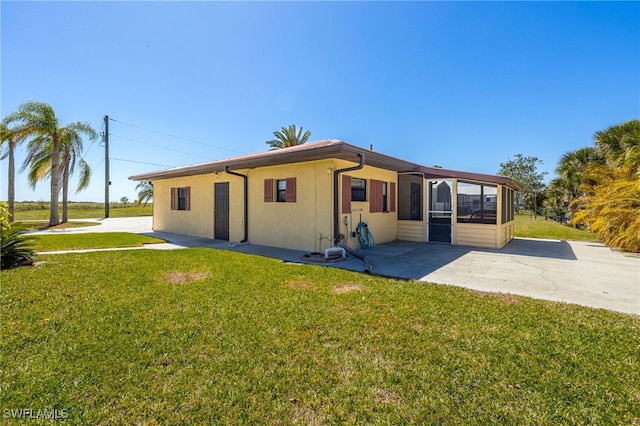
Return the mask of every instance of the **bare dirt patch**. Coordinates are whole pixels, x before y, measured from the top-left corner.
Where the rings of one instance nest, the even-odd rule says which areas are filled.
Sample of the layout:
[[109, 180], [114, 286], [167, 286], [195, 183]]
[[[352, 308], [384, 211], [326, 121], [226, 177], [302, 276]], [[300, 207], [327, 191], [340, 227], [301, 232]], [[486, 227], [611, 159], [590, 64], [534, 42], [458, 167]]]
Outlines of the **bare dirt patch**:
[[373, 391], [374, 396], [377, 403], [385, 405], [399, 405], [403, 402], [401, 398], [395, 391], [388, 389], [384, 389], [374, 388]]
[[308, 280], [304, 280], [306, 281], [289, 281], [287, 285], [292, 289], [307, 290], [313, 289], [315, 287], [313, 282]]
[[361, 284], [355, 283], [345, 282], [347, 283], [342, 283], [337, 285], [332, 289], [332, 293], [337, 294], [343, 294], [356, 291], [360, 291], [363, 290], [363, 286]]
[[478, 296], [483, 297], [491, 297], [503, 302], [513, 304], [517, 304], [521, 303], [522, 299], [520, 296], [515, 295], [507, 293], [501, 293], [489, 292], [474, 290], [469, 289], [470, 292]]
[[163, 276], [164, 280], [172, 284], [184, 284], [204, 279], [208, 276], [208, 272], [199, 272], [195, 273], [191, 272], [183, 272], [172, 271], [166, 272]]

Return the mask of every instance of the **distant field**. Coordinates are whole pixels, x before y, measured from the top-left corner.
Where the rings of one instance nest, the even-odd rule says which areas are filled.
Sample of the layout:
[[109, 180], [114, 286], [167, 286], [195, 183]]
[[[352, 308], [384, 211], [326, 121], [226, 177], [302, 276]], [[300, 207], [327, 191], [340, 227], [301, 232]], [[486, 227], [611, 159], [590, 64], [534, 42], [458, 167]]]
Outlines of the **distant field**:
[[565, 240], [588, 241], [597, 240], [597, 236], [590, 231], [575, 228], [569, 225], [564, 225], [551, 219], [546, 220], [543, 216], [537, 216], [536, 220], [527, 213], [515, 214], [515, 236], [523, 238], [533, 238], [552, 239]]
[[[18, 221], [29, 220], [49, 220], [49, 203], [41, 202], [18, 202], [15, 207], [15, 216], [14, 220]], [[68, 216], [70, 220], [75, 219], [100, 218], [104, 218], [104, 204], [88, 202], [71, 202], [68, 207]], [[146, 207], [138, 207], [133, 204], [129, 204], [125, 207], [122, 203], [111, 203], [110, 208], [109, 217], [121, 217], [152, 216], [152, 205], [148, 203]], [[62, 215], [62, 210], [60, 209], [60, 218]]]

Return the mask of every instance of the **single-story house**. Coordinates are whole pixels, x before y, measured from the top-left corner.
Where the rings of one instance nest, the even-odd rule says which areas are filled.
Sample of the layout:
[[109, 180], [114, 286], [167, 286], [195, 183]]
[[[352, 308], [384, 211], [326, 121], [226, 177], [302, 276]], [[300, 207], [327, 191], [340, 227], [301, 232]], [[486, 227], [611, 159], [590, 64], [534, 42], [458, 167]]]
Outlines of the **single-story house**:
[[523, 189], [519, 183], [507, 177], [449, 170], [424, 166], [352, 145], [340, 140], [325, 140], [296, 146], [130, 176], [131, 180], [153, 183], [153, 228], [159, 231], [315, 252], [320, 252], [341, 242], [352, 248], [360, 248], [357, 234], [359, 222], [365, 222], [376, 244], [396, 241], [435, 242], [479, 247], [502, 248], [514, 237], [514, 192]]

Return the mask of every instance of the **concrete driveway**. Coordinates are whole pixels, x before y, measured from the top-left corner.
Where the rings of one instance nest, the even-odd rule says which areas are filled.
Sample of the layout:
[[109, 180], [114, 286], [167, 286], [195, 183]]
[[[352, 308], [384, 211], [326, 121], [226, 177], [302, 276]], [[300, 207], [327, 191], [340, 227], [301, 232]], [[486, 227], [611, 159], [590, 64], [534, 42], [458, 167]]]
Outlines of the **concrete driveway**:
[[[509, 293], [547, 300], [564, 302], [640, 315], [640, 256], [621, 253], [610, 249], [600, 243], [516, 238], [502, 250], [495, 250], [437, 244], [398, 242], [380, 245], [360, 253], [368, 256], [373, 264], [373, 273], [385, 276], [459, 286], [479, 291]], [[129, 232], [146, 234], [167, 240], [167, 244], [150, 245], [145, 247], [159, 249], [172, 249], [188, 247], [210, 247], [272, 257], [295, 263], [318, 263], [305, 260], [305, 252], [202, 238], [152, 231], [152, 217], [133, 218], [113, 218], [100, 220], [100, 226], [43, 231], [37, 233]], [[346, 260], [333, 263], [319, 264], [362, 272], [364, 268], [362, 260], [349, 255]]]

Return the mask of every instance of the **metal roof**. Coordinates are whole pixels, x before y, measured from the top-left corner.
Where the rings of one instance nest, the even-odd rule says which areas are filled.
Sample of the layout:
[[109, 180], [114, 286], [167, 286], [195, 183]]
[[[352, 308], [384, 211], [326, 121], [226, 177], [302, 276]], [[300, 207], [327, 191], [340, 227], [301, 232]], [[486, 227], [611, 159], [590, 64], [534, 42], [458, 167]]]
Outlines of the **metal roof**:
[[156, 171], [130, 176], [129, 180], [140, 181], [150, 181], [171, 178], [197, 175], [224, 171], [226, 167], [233, 170], [248, 169], [269, 166], [335, 158], [352, 162], [356, 164], [360, 162], [360, 155], [365, 155], [365, 161], [366, 165], [402, 173], [421, 173], [427, 178], [457, 178], [485, 182], [501, 184], [520, 191], [522, 187], [518, 182], [503, 176], [481, 174], [427, 167], [414, 163], [352, 145], [340, 140], [330, 139], [274, 150], [232, 157], [225, 159]]

